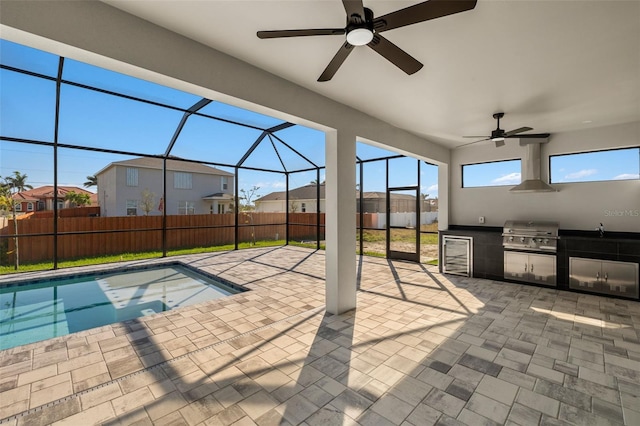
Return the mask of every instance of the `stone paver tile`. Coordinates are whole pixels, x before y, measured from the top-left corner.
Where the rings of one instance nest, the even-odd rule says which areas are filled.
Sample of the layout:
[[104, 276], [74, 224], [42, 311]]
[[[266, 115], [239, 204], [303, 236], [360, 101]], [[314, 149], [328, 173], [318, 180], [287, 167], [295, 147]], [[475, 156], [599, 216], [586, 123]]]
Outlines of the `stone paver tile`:
[[179, 410], [182, 416], [187, 422], [190, 425], [194, 425], [199, 424], [203, 421], [212, 417], [221, 412], [224, 408], [211, 394], [203, 398], [193, 402]]
[[575, 390], [544, 380], [538, 380], [534, 389], [535, 392], [549, 397], [569, 405], [588, 411], [591, 409], [591, 396]]
[[31, 383], [51, 377], [57, 374], [57, 364], [53, 364], [26, 372], [22, 373], [18, 375], [17, 386], [20, 386]]
[[516, 397], [518, 386], [500, 379], [487, 375], [485, 375], [475, 390], [479, 393], [504, 404], [511, 405]]
[[359, 417], [362, 412], [369, 408], [372, 403], [370, 400], [350, 389], [346, 389], [331, 401], [330, 405], [345, 413], [348, 416], [354, 419]]
[[283, 418], [292, 424], [299, 424], [320, 408], [308, 399], [301, 395], [295, 395], [274, 409], [281, 414]]
[[364, 426], [395, 426], [395, 424], [379, 414], [373, 411], [367, 410], [357, 419], [358, 424]]
[[543, 395], [536, 393], [524, 388], [520, 388], [516, 397], [516, 402], [545, 414], [551, 417], [557, 417], [560, 403], [558, 401]]
[[239, 420], [248, 415], [237, 405], [231, 405], [220, 412], [216, 415], [204, 421], [204, 424], [208, 426], [227, 426]]
[[60, 426], [71, 426], [95, 424], [101, 424], [107, 420], [112, 419], [115, 415], [110, 402], [105, 402], [103, 403], [84, 410], [78, 413], [65, 418], [53, 423], [53, 425]]
[[306, 424], [311, 425], [331, 425], [354, 426], [359, 425], [355, 420], [348, 416], [343, 412], [330, 405], [330, 404], [318, 410], [307, 419]]
[[144, 404], [144, 406], [152, 421], [154, 421], [170, 413], [175, 412], [187, 404], [187, 403], [183, 397], [178, 391], [174, 391], [158, 399]]
[[536, 364], [530, 363], [526, 371], [527, 374], [533, 376], [543, 379], [562, 384], [564, 380], [564, 373], [548, 368]]
[[85, 380], [89, 378], [97, 376], [103, 374], [108, 373], [107, 366], [105, 362], [100, 362], [93, 364], [84, 366], [70, 371], [72, 380], [74, 384]]
[[369, 409], [384, 417], [394, 424], [400, 424], [412, 411], [417, 404], [410, 404], [392, 395], [387, 394], [375, 402]]
[[448, 415], [454, 418], [458, 415], [466, 403], [467, 402], [448, 394], [438, 389], [434, 388], [425, 398], [423, 402], [431, 407]]
[[507, 419], [509, 421], [522, 426], [532, 425], [536, 425], [540, 423], [541, 416], [540, 412], [525, 406], [518, 403], [514, 403], [511, 408], [511, 410]]
[[314, 384], [306, 388], [300, 392], [300, 395], [304, 397], [318, 407], [322, 407], [331, 401], [334, 397], [334, 395], [330, 394]]
[[592, 400], [592, 407], [591, 411], [595, 414], [605, 418], [612, 422], [620, 423], [624, 423], [623, 412], [623, 408], [619, 405], [610, 403], [594, 396]]
[[112, 383], [110, 384], [93, 390], [84, 394], [80, 395], [81, 404], [83, 410], [102, 404], [104, 402], [110, 401], [123, 395], [120, 388], [117, 383]]
[[141, 407], [145, 404], [154, 401], [154, 397], [150, 390], [146, 387], [143, 387], [136, 390], [116, 398], [111, 401], [115, 412], [118, 416], [129, 412], [139, 407]]
[[491, 420], [499, 424], [503, 424], [508, 417], [510, 406], [499, 402], [485, 396], [479, 393], [475, 393], [469, 400], [466, 406], [467, 409]]
[[518, 371], [507, 368], [503, 368], [497, 378], [526, 389], [533, 390], [536, 382], [536, 378], [525, 374]]
[[265, 391], [262, 390], [237, 403], [239, 406], [252, 419], [256, 419], [265, 413], [278, 405], [278, 402]]
[[79, 398], [71, 398], [53, 406], [27, 414], [19, 418], [18, 425], [40, 426], [49, 425], [59, 420], [67, 418], [81, 412], [81, 404]]
[[31, 393], [30, 398], [30, 408], [34, 408], [67, 396], [71, 395], [73, 392], [73, 388], [70, 380], [66, 381], [53, 386], [36, 391]]
[[427, 425], [434, 425], [442, 415], [442, 413], [434, 408], [427, 405], [423, 403], [419, 403], [405, 420], [416, 426]]
[[477, 413], [466, 408], [464, 408], [458, 416], [456, 420], [461, 422], [466, 425], [481, 426], [499, 426], [500, 424], [493, 421]]

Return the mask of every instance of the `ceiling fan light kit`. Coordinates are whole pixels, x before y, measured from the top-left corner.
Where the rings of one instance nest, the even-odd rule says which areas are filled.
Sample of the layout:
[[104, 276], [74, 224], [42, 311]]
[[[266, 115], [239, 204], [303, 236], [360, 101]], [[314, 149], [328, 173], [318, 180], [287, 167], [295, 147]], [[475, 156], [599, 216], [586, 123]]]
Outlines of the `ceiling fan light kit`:
[[397, 28], [470, 10], [475, 7], [477, 0], [430, 0], [392, 12], [376, 18], [372, 10], [364, 7], [362, 0], [342, 0], [346, 15], [346, 26], [342, 28], [289, 30], [258, 31], [257, 36], [262, 39], [292, 37], [332, 35], [346, 35], [346, 40], [319, 78], [319, 82], [330, 80], [351, 52], [354, 47], [366, 45], [409, 75], [413, 74], [422, 68], [423, 64], [384, 37], [380, 33]]

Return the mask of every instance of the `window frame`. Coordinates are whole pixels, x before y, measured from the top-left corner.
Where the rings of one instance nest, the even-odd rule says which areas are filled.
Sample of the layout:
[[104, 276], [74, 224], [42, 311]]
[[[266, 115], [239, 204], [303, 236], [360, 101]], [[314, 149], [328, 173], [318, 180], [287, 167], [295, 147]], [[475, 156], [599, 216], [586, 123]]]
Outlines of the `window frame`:
[[27, 212], [31, 212], [34, 211], [34, 203], [32, 202], [27, 202]]
[[226, 176], [221, 176], [221, 190], [224, 191], [228, 190], [228, 177]]
[[[138, 200], [132, 199], [127, 199], [125, 203], [125, 208], [126, 216], [138, 216], [137, 212], [138, 206]], [[130, 214], [130, 209], [135, 209], [134, 214]], [[135, 205], [135, 207], [131, 207], [130, 205]]]
[[126, 186], [129, 187], [138, 187], [139, 181], [139, 169], [136, 167], [126, 167]]
[[470, 166], [484, 165], [489, 164], [511, 162], [518, 162], [519, 164], [520, 173], [522, 173], [522, 158], [510, 158], [512, 159], [495, 160], [482, 162], [461, 164], [460, 167], [461, 179], [460, 184], [462, 189], [479, 188], [491, 188], [502, 187], [515, 186], [522, 183], [522, 174], [521, 177], [520, 182], [511, 184], [482, 185], [474, 186], [465, 186], [464, 173], [464, 168]]
[[631, 147], [626, 147], [603, 149], [599, 149], [584, 151], [580, 151], [549, 155], [548, 160], [548, 183], [553, 184], [567, 184], [603, 182], [631, 181], [640, 180], [640, 177], [631, 179], [611, 179], [589, 180], [573, 181], [553, 182], [552, 166], [551, 164], [553, 158], [558, 157], [570, 156], [586, 154], [610, 152], [612, 151], [631, 150], [637, 150], [638, 154], [638, 168], [640, 172], [640, 146], [629, 146]]
[[[193, 173], [189, 172], [174, 171], [173, 173], [174, 189], [180, 189], [189, 190], [193, 189]], [[184, 187], [181, 183], [185, 183]], [[179, 187], [178, 183], [181, 184]], [[184, 182], [183, 181], [183, 176], [184, 178]], [[187, 178], [188, 175], [188, 180]]]

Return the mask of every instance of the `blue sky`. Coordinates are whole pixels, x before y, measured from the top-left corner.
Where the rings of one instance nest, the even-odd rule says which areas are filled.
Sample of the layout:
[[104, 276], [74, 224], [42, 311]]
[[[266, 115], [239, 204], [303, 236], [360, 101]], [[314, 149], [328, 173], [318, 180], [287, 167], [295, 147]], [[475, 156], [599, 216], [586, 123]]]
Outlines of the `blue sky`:
[[[65, 84], [61, 87], [59, 143], [152, 154], [163, 154], [184, 114], [180, 111], [137, 102]], [[55, 82], [24, 75], [7, 70], [0, 70], [0, 134], [4, 136], [53, 142], [55, 110]], [[258, 130], [191, 115], [170, 154], [180, 157], [225, 164], [236, 164], [262, 132]], [[158, 102], [180, 108], [188, 108], [199, 101], [200, 97], [65, 58], [63, 79]], [[638, 178], [640, 160], [637, 149], [585, 155], [551, 157], [551, 174], [553, 182], [581, 181]], [[28, 176], [28, 183], [35, 187], [53, 183], [52, 147], [1, 141], [0, 158], [0, 176], [7, 176], [17, 170]], [[59, 185], [82, 186], [88, 176], [94, 174], [111, 162], [129, 159], [134, 157], [77, 150], [59, 149]], [[57, 75], [59, 57], [0, 39], [0, 59], [2, 64], [31, 71], [53, 77]], [[465, 186], [515, 185], [520, 182], [520, 161], [510, 161], [465, 167]], [[243, 165], [257, 168], [284, 170], [272, 145], [272, 141], [288, 170], [306, 169], [313, 166], [290, 150], [279, 140], [264, 140]], [[324, 165], [324, 133], [301, 126], [294, 126], [276, 133], [279, 138], [319, 165]], [[282, 124], [281, 120], [213, 101], [200, 110], [201, 113], [264, 128]], [[259, 186], [259, 195], [286, 189], [284, 174], [242, 170], [239, 174], [239, 187], [246, 189]], [[390, 186], [410, 186], [418, 183], [416, 159], [390, 160]], [[365, 164], [364, 191], [385, 191], [384, 161]], [[421, 192], [437, 198], [437, 167], [421, 163]], [[377, 158], [396, 154], [358, 142], [357, 155], [363, 159]], [[290, 174], [290, 188], [302, 186], [316, 179], [316, 172]], [[232, 168], [219, 167], [232, 173]], [[325, 178], [322, 169], [321, 182]]]

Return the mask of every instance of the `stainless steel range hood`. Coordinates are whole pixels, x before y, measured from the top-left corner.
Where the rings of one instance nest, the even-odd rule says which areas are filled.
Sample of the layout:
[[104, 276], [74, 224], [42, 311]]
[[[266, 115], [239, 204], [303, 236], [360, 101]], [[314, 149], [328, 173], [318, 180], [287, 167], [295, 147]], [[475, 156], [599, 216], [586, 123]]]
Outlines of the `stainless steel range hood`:
[[510, 189], [511, 192], [557, 192], [557, 190], [541, 180], [541, 143], [548, 143], [548, 138], [539, 140], [530, 140], [521, 141], [521, 145], [526, 145], [526, 154], [522, 161], [522, 182], [518, 185]]

